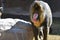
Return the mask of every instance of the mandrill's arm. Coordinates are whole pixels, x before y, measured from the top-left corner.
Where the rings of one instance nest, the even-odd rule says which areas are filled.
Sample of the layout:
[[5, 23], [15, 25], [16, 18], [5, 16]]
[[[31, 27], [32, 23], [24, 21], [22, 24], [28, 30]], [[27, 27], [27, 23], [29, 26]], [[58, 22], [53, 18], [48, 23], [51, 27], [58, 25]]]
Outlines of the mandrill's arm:
[[51, 24], [52, 26], [52, 13], [50, 8], [48, 4], [46, 2], [45, 4], [45, 8], [47, 19], [47, 25], [48, 33], [49, 35], [49, 31]]
[[46, 2], [40, 1], [41, 6], [43, 7], [44, 13], [43, 12], [44, 17], [47, 17], [47, 26], [50, 27], [52, 23], [52, 13], [50, 7]]
[[46, 11], [47, 15], [46, 13], [47, 17], [47, 26], [50, 27], [52, 23], [52, 13], [50, 8], [48, 4], [46, 2]]

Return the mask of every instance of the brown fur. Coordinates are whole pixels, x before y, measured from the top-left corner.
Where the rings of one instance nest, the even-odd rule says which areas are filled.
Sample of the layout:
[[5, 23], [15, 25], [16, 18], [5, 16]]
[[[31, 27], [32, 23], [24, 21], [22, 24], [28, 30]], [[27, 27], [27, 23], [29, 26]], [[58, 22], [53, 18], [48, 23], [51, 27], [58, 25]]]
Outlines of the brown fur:
[[32, 19], [33, 13], [35, 10], [34, 11], [34, 7], [35, 6], [31, 5], [30, 14], [31, 21], [37, 28], [40, 27], [40, 26], [43, 22], [45, 18], [43, 16], [43, 10], [39, 4], [37, 3], [36, 3], [39, 7], [39, 11], [38, 11], [40, 16], [39, 17], [39, 21], [38, 19], [35, 23]]

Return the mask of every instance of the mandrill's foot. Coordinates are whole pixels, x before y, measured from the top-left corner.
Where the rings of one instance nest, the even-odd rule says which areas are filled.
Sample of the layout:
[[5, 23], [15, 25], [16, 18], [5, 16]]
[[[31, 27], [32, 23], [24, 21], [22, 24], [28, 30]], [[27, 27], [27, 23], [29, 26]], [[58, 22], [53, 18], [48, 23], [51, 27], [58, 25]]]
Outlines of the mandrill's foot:
[[52, 33], [52, 28], [51, 27], [47, 27], [47, 33], [48, 35]]
[[39, 28], [40, 32], [39, 30], [39, 36], [40, 40], [43, 40], [44, 36], [43, 31], [43, 26]]

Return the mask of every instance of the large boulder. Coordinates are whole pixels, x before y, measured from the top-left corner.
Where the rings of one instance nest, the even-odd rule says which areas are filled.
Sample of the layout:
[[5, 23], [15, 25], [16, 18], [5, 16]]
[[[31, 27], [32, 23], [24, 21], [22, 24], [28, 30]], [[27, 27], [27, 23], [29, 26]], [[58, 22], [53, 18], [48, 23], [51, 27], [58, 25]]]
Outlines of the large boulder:
[[1, 40], [32, 40], [33, 38], [33, 33], [31, 24], [29, 22], [25, 23], [27, 22], [18, 21], [11, 29], [1, 32], [0, 39]]

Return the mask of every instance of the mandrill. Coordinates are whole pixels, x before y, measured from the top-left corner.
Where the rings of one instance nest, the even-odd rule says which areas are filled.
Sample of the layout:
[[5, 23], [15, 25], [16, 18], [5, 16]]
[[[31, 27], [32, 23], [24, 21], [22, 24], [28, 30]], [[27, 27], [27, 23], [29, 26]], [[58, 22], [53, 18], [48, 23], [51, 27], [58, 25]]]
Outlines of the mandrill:
[[52, 25], [52, 15], [51, 10], [49, 6], [46, 2], [42, 1], [36, 1], [36, 0], [31, 4], [30, 11], [30, 18], [33, 28], [34, 35], [33, 40], [47, 40], [47, 34], [49, 34], [49, 30], [51, 25]]

